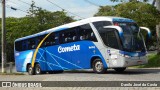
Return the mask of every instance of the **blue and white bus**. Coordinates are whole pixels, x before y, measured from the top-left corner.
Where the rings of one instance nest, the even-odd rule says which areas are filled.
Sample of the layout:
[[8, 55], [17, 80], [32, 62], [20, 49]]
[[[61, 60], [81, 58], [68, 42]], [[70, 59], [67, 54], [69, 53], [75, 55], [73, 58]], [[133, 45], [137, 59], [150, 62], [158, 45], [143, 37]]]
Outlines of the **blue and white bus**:
[[86, 69], [92, 69], [96, 73], [104, 73], [108, 69], [113, 69], [119, 72], [125, 71], [126, 67], [143, 64], [147, 64], [147, 58], [146, 56], [147, 52], [146, 47], [143, 36], [142, 37], [141, 30], [143, 29], [147, 31], [148, 35], [150, 35], [150, 30], [145, 27], [139, 27], [135, 21], [127, 18], [117, 17], [92, 17], [87, 19], [86, 19], [67, 24], [47, 30], [36, 34], [20, 38], [15, 40], [15, 45], [14, 52], [16, 68], [17, 72], [27, 72], [32, 75], [33, 74], [40, 74], [43, 72], [61, 72], [65, 70]]

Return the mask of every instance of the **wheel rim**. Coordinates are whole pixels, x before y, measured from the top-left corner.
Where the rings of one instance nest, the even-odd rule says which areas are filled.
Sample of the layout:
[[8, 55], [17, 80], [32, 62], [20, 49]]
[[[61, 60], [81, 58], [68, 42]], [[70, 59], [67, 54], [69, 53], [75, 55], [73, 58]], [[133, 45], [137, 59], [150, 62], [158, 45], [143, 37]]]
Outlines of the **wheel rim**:
[[36, 71], [37, 74], [40, 74], [41, 71], [39, 66], [37, 66]]
[[29, 71], [28, 69], [30, 75], [31, 73], [32, 75], [32, 67], [29, 67]]
[[97, 72], [101, 72], [103, 69], [103, 65], [101, 61], [99, 61], [95, 63], [95, 68]]

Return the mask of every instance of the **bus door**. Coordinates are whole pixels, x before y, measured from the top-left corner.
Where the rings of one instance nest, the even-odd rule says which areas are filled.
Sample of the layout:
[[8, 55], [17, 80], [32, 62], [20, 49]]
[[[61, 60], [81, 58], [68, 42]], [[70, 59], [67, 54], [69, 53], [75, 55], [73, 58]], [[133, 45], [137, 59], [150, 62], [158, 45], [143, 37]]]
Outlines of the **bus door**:
[[107, 51], [107, 56], [106, 54], [108, 61], [109, 59], [109, 67], [110, 67], [118, 65], [117, 59], [119, 58], [119, 52], [120, 46], [120, 42], [118, 34], [116, 30], [109, 30], [111, 31], [107, 31], [105, 34], [106, 39], [105, 44], [108, 46]]

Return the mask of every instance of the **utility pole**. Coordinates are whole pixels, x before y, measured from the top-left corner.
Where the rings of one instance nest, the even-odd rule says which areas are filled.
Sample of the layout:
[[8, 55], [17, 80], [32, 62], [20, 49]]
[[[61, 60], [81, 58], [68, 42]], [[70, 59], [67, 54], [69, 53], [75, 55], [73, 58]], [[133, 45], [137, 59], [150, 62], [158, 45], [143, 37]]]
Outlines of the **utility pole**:
[[1, 58], [2, 62], [2, 73], [6, 72], [5, 71], [6, 59], [6, 37], [5, 24], [5, 0], [2, 0], [2, 31], [1, 42], [1, 46], [2, 52], [1, 50], [2, 56], [1, 54], [2, 60]]
[[156, 0], [156, 4], [157, 10], [159, 10], [160, 12], [160, 0]]
[[[157, 38], [158, 43], [157, 47], [158, 45], [158, 50], [157, 54], [160, 54], [160, 21], [158, 25], [156, 25]], [[160, 0], [156, 0], [156, 7], [159, 12], [160, 12]]]

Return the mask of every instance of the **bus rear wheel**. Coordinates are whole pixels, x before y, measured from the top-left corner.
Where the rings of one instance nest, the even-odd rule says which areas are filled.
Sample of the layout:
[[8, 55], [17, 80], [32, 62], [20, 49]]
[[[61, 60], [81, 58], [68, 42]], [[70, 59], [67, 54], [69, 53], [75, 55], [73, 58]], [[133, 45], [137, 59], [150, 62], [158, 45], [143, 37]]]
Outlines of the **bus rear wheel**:
[[103, 67], [105, 66], [103, 64], [101, 60], [102, 59], [95, 59], [92, 64], [93, 70], [95, 73], [101, 74], [105, 73], [107, 69]]
[[35, 74], [34, 69], [34, 67], [33, 69], [31, 65], [28, 65], [27, 70], [29, 75], [34, 75]]
[[122, 72], [127, 68], [125, 67], [121, 68], [115, 68], [113, 69], [118, 72]]
[[41, 70], [40, 66], [41, 65], [37, 64], [35, 66], [35, 74], [38, 75], [42, 73]]

